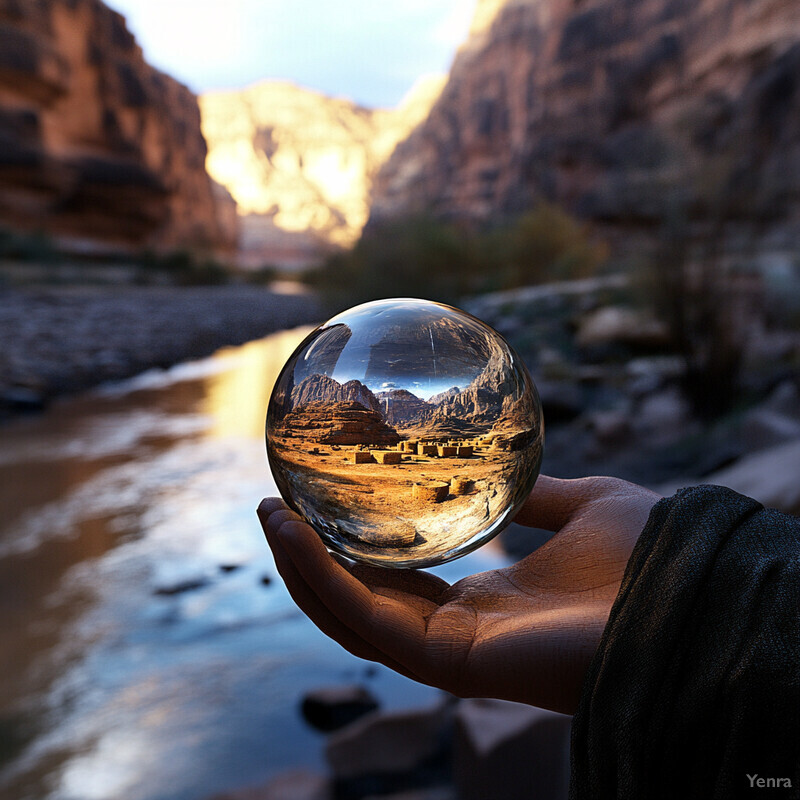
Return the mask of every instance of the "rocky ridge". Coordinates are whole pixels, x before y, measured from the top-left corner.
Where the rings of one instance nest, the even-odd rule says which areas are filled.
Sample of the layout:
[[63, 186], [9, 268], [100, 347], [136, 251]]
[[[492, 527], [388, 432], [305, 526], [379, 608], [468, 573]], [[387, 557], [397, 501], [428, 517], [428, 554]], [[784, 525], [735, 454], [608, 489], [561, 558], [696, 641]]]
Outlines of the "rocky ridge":
[[370, 410], [380, 414], [381, 410], [381, 404], [369, 388], [357, 380], [352, 380], [342, 384], [329, 376], [316, 373], [306, 378], [291, 391], [291, 403], [293, 408], [314, 403], [321, 403], [352, 402], [357, 403]]
[[62, 249], [81, 253], [128, 252], [146, 247], [161, 250], [187, 248], [227, 252], [234, 248], [236, 233], [232, 199], [211, 181], [205, 170], [206, 145], [200, 130], [200, 117], [196, 98], [186, 87], [147, 64], [123, 17], [97, 0], [0, 0], [0, 223], [14, 230], [47, 231]]
[[[534, 419], [539, 411], [520, 393], [511, 373], [499, 350], [492, 354], [486, 366], [464, 390], [454, 387], [433, 397], [427, 402], [405, 389], [396, 389], [375, 393], [357, 379], [342, 384], [329, 376], [316, 373], [307, 377], [288, 391], [289, 401], [276, 401], [276, 409], [280, 406], [287, 428], [319, 428], [326, 417], [335, 428], [344, 419], [339, 412], [346, 406], [349, 414], [356, 405], [375, 414], [390, 427], [411, 431], [416, 435], [458, 435], [487, 433], [491, 430], [523, 429], [526, 421]], [[374, 439], [356, 441], [323, 440], [335, 444], [380, 443]], [[348, 432], [355, 433], [355, 419], [347, 415]], [[360, 415], [360, 419], [371, 427], [376, 420]]]
[[330, 401], [326, 402], [314, 402], [299, 406], [285, 415], [277, 428], [277, 437], [300, 438], [305, 441], [331, 445], [362, 445], [395, 446], [400, 440], [398, 432], [385, 423], [380, 413], [366, 408], [361, 403], [354, 401]]
[[448, 82], [426, 121], [401, 143], [375, 180], [372, 221], [425, 210], [444, 217], [482, 221], [519, 214], [542, 198], [557, 202], [573, 213], [596, 222], [611, 241], [634, 249], [679, 201], [696, 224], [709, 223], [716, 216], [737, 223], [724, 231], [730, 244], [755, 240], [759, 253], [788, 254], [797, 235], [800, 191], [794, 178], [800, 158], [800, 11], [790, 0], [686, 0], [549, 2], [541, 0], [482, 0], [470, 38], [457, 55]]
[[402, 424], [418, 419], [431, 404], [423, 400], [407, 390], [403, 389], [394, 389], [389, 391], [379, 392], [376, 396], [382, 407], [384, 414], [388, 420], [394, 424]]
[[376, 172], [402, 140], [425, 118], [446, 79], [441, 75], [421, 79], [396, 109], [369, 109], [342, 98], [331, 98], [286, 82], [263, 82], [240, 91], [210, 92], [200, 98], [203, 130], [209, 145], [208, 169], [212, 176], [231, 191], [242, 215], [242, 262], [257, 267], [268, 261], [288, 266], [301, 266], [332, 245], [347, 246], [356, 241], [369, 215], [371, 186]]

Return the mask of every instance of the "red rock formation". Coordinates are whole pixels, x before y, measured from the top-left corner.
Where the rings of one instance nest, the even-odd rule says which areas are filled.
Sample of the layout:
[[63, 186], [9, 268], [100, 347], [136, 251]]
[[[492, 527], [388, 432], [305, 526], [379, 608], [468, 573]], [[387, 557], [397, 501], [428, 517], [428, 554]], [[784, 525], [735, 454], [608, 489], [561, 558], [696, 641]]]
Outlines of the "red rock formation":
[[425, 123], [400, 145], [379, 176], [373, 191], [372, 221], [426, 209], [442, 216], [480, 220], [518, 214], [542, 198], [557, 201], [573, 213], [598, 222], [606, 234], [623, 241], [635, 232], [652, 232], [679, 202], [698, 223], [719, 212], [734, 223], [730, 239], [753, 233], [768, 249], [789, 251], [800, 229], [800, 77], [800, 5], [789, 0], [481, 0], [472, 36], [457, 56], [448, 83]]
[[320, 374], [314, 374], [306, 378], [291, 391], [291, 403], [293, 408], [314, 403], [355, 402], [372, 411], [380, 413], [381, 405], [369, 388], [357, 380], [352, 380], [342, 384], [326, 375]]
[[364, 445], [395, 446], [400, 440], [398, 433], [384, 422], [379, 412], [368, 409], [356, 401], [344, 402], [316, 402], [300, 406], [285, 416], [277, 429], [277, 436], [286, 438], [332, 445]]
[[399, 424], [418, 419], [429, 407], [427, 403], [412, 393], [404, 389], [394, 389], [394, 390], [379, 392], [376, 396], [381, 405], [384, 416], [390, 424]]
[[160, 249], [228, 250], [234, 246], [230, 197], [217, 193], [205, 170], [206, 145], [200, 130], [200, 117], [196, 99], [186, 87], [148, 65], [122, 17], [97, 0], [0, 0], [0, 224], [16, 229], [44, 231], [54, 236], [62, 247], [75, 250], [128, 251], [145, 247]]
[[231, 191], [242, 215], [241, 262], [255, 267], [268, 263], [300, 267], [314, 262], [333, 246], [350, 246], [357, 238], [369, 215], [369, 196], [373, 177], [395, 147], [426, 115], [444, 83], [444, 76], [421, 78], [396, 109], [367, 109], [343, 98], [333, 98], [281, 81], [266, 81], [242, 90], [205, 93], [200, 99], [204, 133], [209, 144], [208, 168], [212, 176]]

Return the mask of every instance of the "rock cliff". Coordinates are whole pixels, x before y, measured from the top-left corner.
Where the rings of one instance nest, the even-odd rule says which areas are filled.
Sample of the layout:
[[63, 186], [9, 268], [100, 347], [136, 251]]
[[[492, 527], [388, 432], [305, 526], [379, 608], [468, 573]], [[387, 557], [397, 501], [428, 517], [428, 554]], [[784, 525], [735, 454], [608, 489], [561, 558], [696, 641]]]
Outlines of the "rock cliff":
[[178, 248], [221, 251], [234, 247], [230, 197], [216, 189], [205, 170], [206, 145], [200, 130], [200, 117], [196, 99], [186, 87], [148, 65], [122, 17], [97, 0], [0, 0], [0, 224], [18, 230], [42, 230], [53, 236], [61, 247], [79, 251], [129, 251], [145, 247], [164, 250]]
[[352, 380], [342, 384], [326, 375], [316, 373], [302, 380], [291, 392], [291, 399], [292, 407], [296, 408], [314, 403], [357, 403], [370, 410], [380, 414], [381, 406], [378, 400], [369, 388], [357, 380]]
[[431, 406], [408, 390], [402, 389], [394, 389], [387, 391], [379, 392], [376, 396], [381, 405], [384, 418], [393, 425], [406, 423], [417, 420]]
[[335, 245], [349, 246], [357, 239], [369, 215], [372, 180], [379, 167], [389, 158], [399, 140], [404, 139], [425, 117], [444, 83], [444, 77], [432, 77], [421, 80], [396, 109], [369, 110], [345, 99], [328, 97], [286, 82], [264, 82], [240, 91], [213, 92], [200, 97], [204, 133], [209, 145], [208, 169], [213, 178], [230, 189], [242, 215], [242, 261], [257, 266], [270, 261], [289, 266], [307, 264], [320, 250]]
[[299, 406], [287, 414], [275, 430], [278, 438], [287, 441], [298, 439], [304, 443], [311, 442], [333, 445], [355, 445], [394, 446], [401, 440], [396, 430], [385, 423], [379, 412], [365, 408], [361, 403], [353, 401], [330, 401], [328, 402], [315, 402]]
[[637, 231], [647, 235], [680, 203], [697, 223], [721, 218], [735, 223], [729, 232], [731, 241], [753, 236], [767, 249], [789, 251], [800, 227], [800, 78], [800, 6], [788, 0], [481, 0], [469, 40], [458, 53], [447, 84], [425, 123], [400, 144], [375, 181], [372, 214], [374, 220], [427, 209], [443, 217], [477, 220], [514, 216], [543, 198], [559, 202], [571, 212], [599, 223], [612, 241], [628, 241]]

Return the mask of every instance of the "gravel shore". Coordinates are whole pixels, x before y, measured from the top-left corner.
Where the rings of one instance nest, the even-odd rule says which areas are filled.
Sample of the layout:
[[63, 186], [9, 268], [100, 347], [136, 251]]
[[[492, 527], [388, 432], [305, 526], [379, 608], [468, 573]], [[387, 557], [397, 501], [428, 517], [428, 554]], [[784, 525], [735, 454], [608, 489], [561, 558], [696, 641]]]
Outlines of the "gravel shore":
[[250, 286], [192, 287], [71, 287], [0, 289], [0, 415], [40, 407], [56, 395], [79, 391], [109, 380], [125, 378], [154, 367], [166, 367], [185, 360], [203, 357], [224, 346], [240, 344], [277, 330], [319, 321], [321, 312], [313, 296], [306, 294], [285, 294]]

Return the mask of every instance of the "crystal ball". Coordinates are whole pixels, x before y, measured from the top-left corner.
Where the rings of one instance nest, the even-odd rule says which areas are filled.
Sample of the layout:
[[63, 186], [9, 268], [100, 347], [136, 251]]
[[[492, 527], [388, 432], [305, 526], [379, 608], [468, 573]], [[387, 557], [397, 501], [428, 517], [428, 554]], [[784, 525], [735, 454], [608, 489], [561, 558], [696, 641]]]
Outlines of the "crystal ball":
[[523, 362], [496, 331], [470, 314], [449, 306], [421, 299], [392, 299], [365, 303], [339, 314], [309, 334], [286, 363], [273, 389], [267, 412], [266, 437], [269, 462], [282, 498], [316, 530], [328, 548], [358, 561], [385, 567], [412, 568], [437, 565], [467, 554], [495, 536], [510, 522], [530, 492], [537, 477], [543, 450], [543, 419], [537, 390]]

